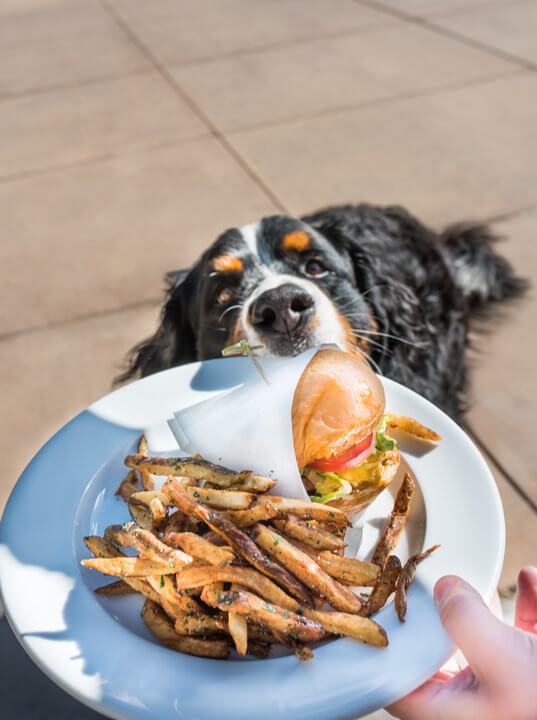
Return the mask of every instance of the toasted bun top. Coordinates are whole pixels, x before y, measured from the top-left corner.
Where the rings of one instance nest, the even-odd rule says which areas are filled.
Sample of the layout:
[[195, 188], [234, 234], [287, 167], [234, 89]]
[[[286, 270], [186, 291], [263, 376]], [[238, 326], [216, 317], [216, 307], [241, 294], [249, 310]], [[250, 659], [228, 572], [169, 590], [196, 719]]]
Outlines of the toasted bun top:
[[375, 430], [384, 412], [385, 398], [383, 386], [378, 378], [362, 359], [335, 349], [323, 349], [316, 353], [305, 369], [295, 389], [292, 406], [292, 420], [294, 447], [299, 468], [303, 468], [314, 460], [331, 458], [359, 443]]

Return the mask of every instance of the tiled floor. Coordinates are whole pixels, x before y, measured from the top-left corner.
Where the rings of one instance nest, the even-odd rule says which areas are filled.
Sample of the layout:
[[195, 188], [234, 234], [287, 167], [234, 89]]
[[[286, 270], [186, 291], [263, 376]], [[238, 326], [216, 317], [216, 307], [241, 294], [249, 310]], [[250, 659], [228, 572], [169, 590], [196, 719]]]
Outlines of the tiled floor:
[[[0, 247], [0, 371], [3, 382], [4, 429], [0, 436], [0, 452], [4, 460], [0, 492], [0, 512], [20, 471], [40, 445], [67, 419], [108, 390], [128, 348], [150, 331], [156, 321], [164, 271], [189, 265], [222, 229], [277, 212], [301, 213], [332, 202], [359, 201], [402, 204], [436, 227], [465, 218], [488, 220], [505, 239], [503, 250], [523, 275], [537, 275], [537, 56], [536, 52], [537, 0], [158, 0], [5, 0], [0, 7], [0, 216], [3, 220]], [[537, 562], [536, 341], [534, 330], [537, 301], [534, 294], [504, 312], [476, 340], [471, 430], [486, 452], [505, 503], [508, 542], [502, 587], [513, 585], [520, 565]]]

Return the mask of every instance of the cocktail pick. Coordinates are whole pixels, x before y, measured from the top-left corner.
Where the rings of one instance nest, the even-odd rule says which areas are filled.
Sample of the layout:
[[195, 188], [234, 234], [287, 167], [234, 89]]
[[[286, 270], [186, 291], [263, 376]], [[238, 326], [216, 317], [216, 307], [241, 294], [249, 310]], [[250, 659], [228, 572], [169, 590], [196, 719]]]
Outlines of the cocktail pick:
[[264, 345], [256, 345], [250, 347], [248, 343], [245, 339], [241, 339], [240, 341], [232, 345], [225, 347], [222, 351], [222, 357], [237, 356], [248, 356], [268, 386], [270, 385], [270, 381], [256, 358], [253, 352], [255, 350], [261, 349], [265, 347]]

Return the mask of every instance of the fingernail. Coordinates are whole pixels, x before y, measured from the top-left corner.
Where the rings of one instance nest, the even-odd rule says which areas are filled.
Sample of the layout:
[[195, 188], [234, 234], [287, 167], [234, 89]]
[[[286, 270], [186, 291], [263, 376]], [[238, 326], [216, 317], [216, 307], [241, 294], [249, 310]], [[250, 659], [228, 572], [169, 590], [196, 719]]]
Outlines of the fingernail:
[[439, 609], [443, 605], [447, 597], [454, 589], [459, 584], [460, 580], [457, 576], [445, 576], [436, 583], [434, 590], [434, 599]]

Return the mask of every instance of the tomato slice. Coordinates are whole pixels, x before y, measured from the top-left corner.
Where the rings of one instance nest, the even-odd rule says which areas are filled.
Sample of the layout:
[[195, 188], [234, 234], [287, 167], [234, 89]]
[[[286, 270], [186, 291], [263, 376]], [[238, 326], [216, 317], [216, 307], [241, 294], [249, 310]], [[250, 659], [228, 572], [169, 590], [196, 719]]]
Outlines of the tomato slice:
[[375, 432], [373, 432], [362, 441], [336, 456], [329, 458], [319, 459], [309, 463], [307, 467], [324, 472], [332, 472], [337, 473], [353, 467], [360, 463], [370, 455], [374, 448], [376, 439]]

